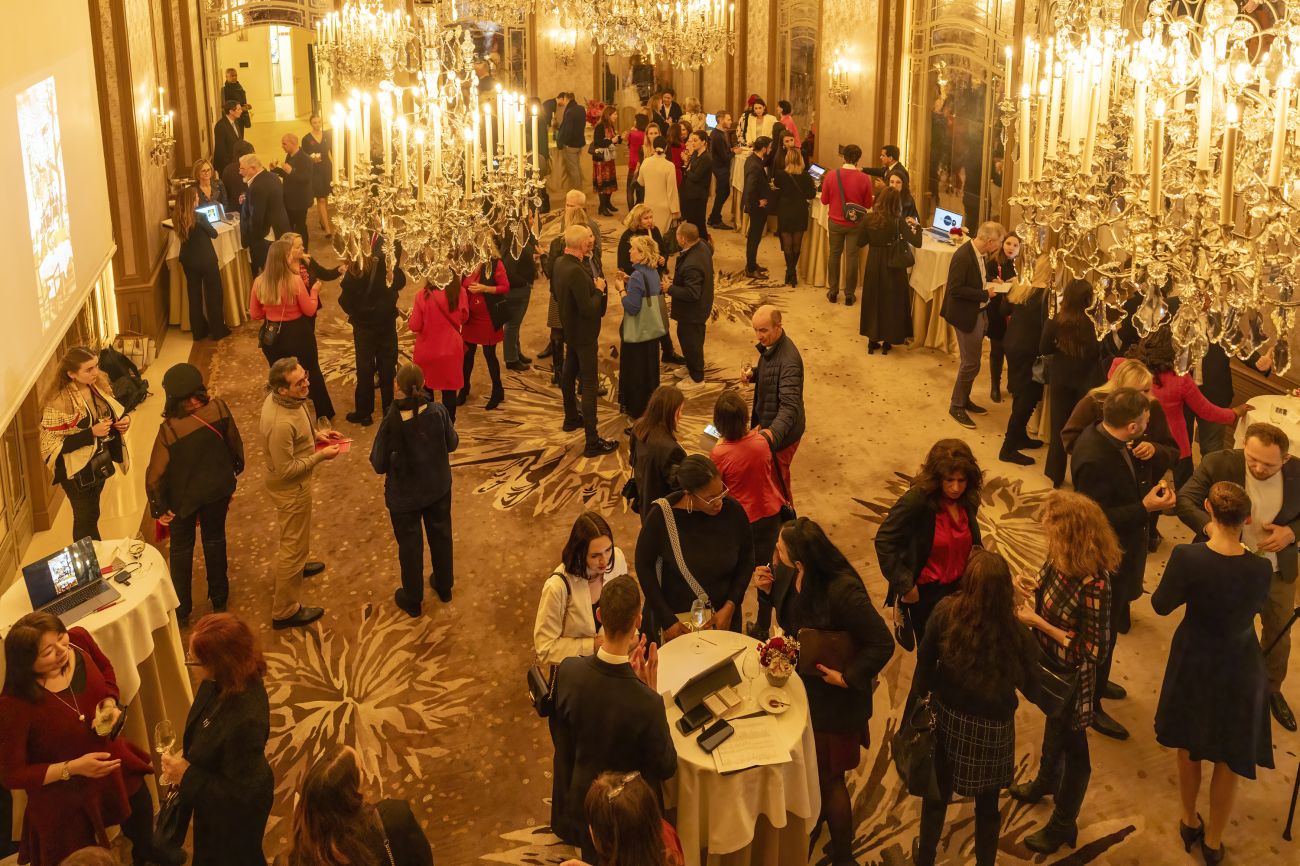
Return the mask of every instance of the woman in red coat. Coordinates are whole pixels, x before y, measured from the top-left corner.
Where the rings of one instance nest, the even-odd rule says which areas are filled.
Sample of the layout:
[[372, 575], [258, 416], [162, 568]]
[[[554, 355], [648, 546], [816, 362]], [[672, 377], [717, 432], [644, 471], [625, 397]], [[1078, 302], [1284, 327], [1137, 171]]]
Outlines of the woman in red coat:
[[73, 851], [93, 845], [108, 846], [106, 828], [117, 824], [132, 843], [133, 864], [147, 863], [152, 853], [153, 801], [144, 779], [153, 769], [147, 754], [121, 737], [108, 737], [121, 714], [114, 670], [89, 634], [82, 628], [67, 629], [55, 615], [35, 611], [18, 620], [4, 640], [6, 674], [0, 701], [0, 782], [8, 789], [26, 791], [28, 798], [21, 835], [19, 861], [37, 866], [55, 866]]
[[463, 383], [458, 396], [458, 405], [464, 405], [470, 393], [470, 379], [474, 366], [477, 347], [482, 346], [492, 382], [491, 396], [485, 406], [487, 410], [495, 410], [504, 399], [499, 360], [495, 348], [504, 338], [504, 330], [493, 325], [485, 294], [505, 295], [509, 290], [509, 280], [502, 260], [495, 259], [462, 279], [461, 290], [468, 295], [468, 319], [462, 331], [465, 345], [463, 364]]
[[454, 423], [457, 403], [457, 392], [465, 382], [463, 367], [464, 345], [461, 332], [469, 316], [468, 292], [462, 291], [460, 280], [453, 279], [445, 289], [436, 289], [427, 284], [417, 293], [407, 324], [409, 330], [417, 335], [413, 353], [413, 362], [424, 371], [426, 388], [431, 392], [440, 391], [443, 403]]

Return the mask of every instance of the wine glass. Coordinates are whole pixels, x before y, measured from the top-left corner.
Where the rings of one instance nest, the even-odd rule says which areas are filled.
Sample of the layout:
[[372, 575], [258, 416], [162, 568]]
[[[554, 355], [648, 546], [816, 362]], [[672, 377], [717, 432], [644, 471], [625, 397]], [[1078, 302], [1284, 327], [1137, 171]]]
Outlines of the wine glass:
[[692, 604], [690, 614], [689, 628], [693, 632], [700, 632], [708, 621], [706, 602], [697, 598]]
[[[176, 735], [174, 727], [170, 720], [164, 719], [156, 724], [154, 731], [154, 751], [160, 755], [169, 754], [174, 750], [176, 743]], [[164, 773], [160, 781], [165, 785], [172, 784]]]

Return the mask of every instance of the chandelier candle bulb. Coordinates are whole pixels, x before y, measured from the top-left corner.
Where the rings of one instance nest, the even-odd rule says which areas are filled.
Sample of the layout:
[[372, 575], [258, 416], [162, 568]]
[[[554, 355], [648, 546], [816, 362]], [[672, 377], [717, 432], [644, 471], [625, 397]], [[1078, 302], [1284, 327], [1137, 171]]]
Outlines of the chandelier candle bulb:
[[1290, 97], [1290, 79], [1285, 79], [1279, 85], [1277, 93], [1275, 120], [1271, 146], [1268, 182], [1269, 188], [1278, 188], [1281, 183], [1282, 160], [1287, 129], [1287, 119]]
[[1164, 141], [1164, 121], [1166, 110], [1166, 105], [1163, 99], [1158, 99], [1154, 107], [1151, 161], [1150, 211], [1153, 217], [1159, 217], [1163, 209], [1162, 176]]
[[491, 172], [494, 153], [493, 118], [491, 104], [484, 104], [483, 109], [483, 122], [485, 130], [486, 142], [487, 169]]
[[476, 141], [475, 131], [474, 127], [470, 126], [465, 128], [464, 167], [464, 177], [465, 197], [468, 198], [472, 193], [473, 163], [472, 165], [473, 154], [477, 146], [472, 146]]
[[1214, 90], [1215, 86], [1213, 74], [1207, 71], [1202, 73], [1200, 80], [1200, 87], [1198, 95], [1198, 102], [1199, 114], [1197, 136], [1197, 159], [1196, 166], [1198, 171], [1208, 171], [1210, 167], [1210, 143], [1213, 118]]
[[1144, 170], [1146, 162], [1145, 154], [1146, 136], [1146, 91], [1145, 70], [1139, 67], [1133, 72], [1136, 78], [1134, 108], [1133, 132], [1131, 137], [1133, 150], [1133, 162], [1132, 169], [1135, 174], [1141, 174]]
[[425, 148], [425, 137], [424, 130], [418, 128], [415, 132], [415, 138], [417, 150], [417, 174], [416, 178], [417, 192], [417, 200], [424, 201], [424, 192], [425, 176], [427, 170]]
[[1052, 80], [1052, 89], [1047, 140], [1047, 158], [1054, 161], [1057, 157], [1058, 139], [1062, 83], [1062, 63], [1055, 64]]
[[433, 167], [435, 180], [439, 180], [443, 177], [442, 164], [442, 141], [441, 118], [441, 107], [435, 102], [432, 109], [433, 143]]
[[532, 106], [532, 134], [533, 138], [532, 155], [532, 161], [534, 174], [540, 176], [539, 159], [539, 116], [537, 106]]
[[400, 142], [400, 186], [406, 187], [410, 186], [408, 158], [408, 128], [406, 119], [403, 117], [398, 119], [398, 126]]
[[1026, 184], [1030, 178], [1031, 160], [1030, 103], [1030, 86], [1028, 82], [1024, 82], [1021, 87], [1021, 91], [1018, 135], [1019, 141], [1019, 158], [1017, 168], [1017, 175], [1020, 185]]
[[1233, 226], [1234, 192], [1233, 186], [1235, 165], [1235, 156], [1238, 133], [1238, 111], [1235, 103], [1228, 103], [1226, 110], [1226, 125], [1223, 142], [1222, 173], [1220, 189], [1221, 198], [1220, 225], [1225, 226]]
[[1012, 73], [1012, 62], [1013, 50], [1011, 46], [1007, 45], [1004, 50], [1003, 99], [1011, 99], [1012, 93], [1011, 89]]
[[1037, 101], [1037, 114], [1033, 146], [1033, 168], [1031, 173], [1035, 182], [1042, 180], [1043, 162], [1046, 133], [1048, 98], [1047, 94], [1048, 86], [1045, 78], [1039, 84], [1039, 93]]
[[1086, 137], [1080, 171], [1085, 174], [1091, 174], [1098, 121], [1098, 114], [1100, 103], [1100, 94], [1099, 81], [1094, 80], [1090, 89], [1088, 108]]

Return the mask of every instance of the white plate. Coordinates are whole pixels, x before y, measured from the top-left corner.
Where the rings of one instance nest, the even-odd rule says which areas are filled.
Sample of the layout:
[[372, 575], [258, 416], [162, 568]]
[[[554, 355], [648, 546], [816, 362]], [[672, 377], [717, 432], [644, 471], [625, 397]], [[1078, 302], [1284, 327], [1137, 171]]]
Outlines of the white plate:
[[[758, 693], [757, 700], [760, 708], [767, 713], [774, 715], [780, 715], [790, 708], [789, 696], [781, 689], [769, 686]], [[773, 705], [769, 702], [774, 700], [779, 703]]]

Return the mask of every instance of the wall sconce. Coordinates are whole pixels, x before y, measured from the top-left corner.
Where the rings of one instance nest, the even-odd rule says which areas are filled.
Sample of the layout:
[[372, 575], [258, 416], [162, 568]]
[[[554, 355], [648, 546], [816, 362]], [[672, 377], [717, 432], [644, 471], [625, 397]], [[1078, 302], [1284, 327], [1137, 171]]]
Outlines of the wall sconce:
[[829, 79], [829, 95], [833, 101], [842, 107], [847, 106], [851, 93], [851, 81], [860, 71], [860, 65], [855, 61], [845, 58], [837, 51], [833, 62], [828, 71]]
[[164, 88], [158, 87], [158, 105], [151, 109], [152, 125], [150, 159], [151, 163], [157, 166], [167, 165], [171, 158], [171, 153], [175, 143], [173, 128], [174, 115], [172, 111], [166, 110], [163, 101]]
[[576, 28], [554, 28], [549, 31], [549, 38], [553, 46], [555, 57], [561, 66], [568, 67], [574, 59], [576, 46], [577, 32]]

